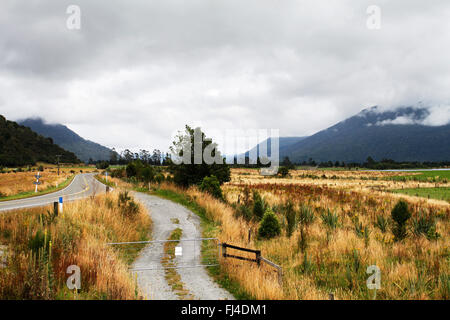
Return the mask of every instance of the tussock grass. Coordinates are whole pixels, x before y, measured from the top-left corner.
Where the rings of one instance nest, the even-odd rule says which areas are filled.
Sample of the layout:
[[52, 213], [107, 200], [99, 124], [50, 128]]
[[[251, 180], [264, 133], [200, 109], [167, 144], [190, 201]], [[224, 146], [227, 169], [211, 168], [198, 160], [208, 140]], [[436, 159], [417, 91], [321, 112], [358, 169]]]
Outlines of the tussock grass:
[[236, 203], [238, 199], [245, 199], [244, 190], [246, 186], [258, 191], [270, 207], [274, 208], [283, 226], [287, 225], [285, 217], [278, 209], [290, 199], [301, 216], [314, 216], [318, 218], [304, 218], [308, 223], [299, 225], [289, 238], [285, 232], [279, 237], [269, 240], [248, 239], [248, 230], [257, 231], [258, 224], [252, 220], [248, 221], [237, 215], [231, 205], [217, 200], [195, 188], [185, 190], [169, 184], [162, 184], [160, 189], [183, 196], [209, 220], [215, 224], [215, 235], [222, 241], [245, 247], [261, 249], [263, 256], [282, 266], [284, 274], [282, 287], [278, 284], [275, 272], [269, 267], [231, 259], [221, 259], [221, 268], [232, 283], [237, 283], [247, 296], [257, 299], [328, 299], [329, 293], [334, 293], [336, 299], [373, 299], [373, 293], [366, 286], [367, 275], [366, 270], [369, 265], [377, 265], [381, 270], [382, 283], [376, 299], [448, 299], [449, 294], [448, 275], [450, 271], [450, 206], [444, 203], [415, 198], [407, 198], [413, 219], [424, 212], [434, 219], [436, 232], [440, 234], [439, 238], [430, 240], [421, 233], [414, 234], [411, 222], [408, 226], [409, 233], [407, 239], [394, 243], [391, 229], [390, 214], [399, 197], [389, 193], [375, 192], [366, 186], [374, 181], [354, 178], [351, 184], [335, 185], [308, 183], [310, 178], [290, 183], [283, 179], [252, 177], [252, 172], [241, 177], [242, 173], [233, 171], [233, 180], [222, 188], [228, 203]]
[[[0, 269], [0, 299], [137, 299], [141, 297], [135, 281], [128, 270], [129, 252], [124, 252], [125, 248], [114, 248], [105, 244], [109, 242], [138, 241], [147, 240], [151, 225], [149, 216], [141, 205], [135, 215], [129, 216], [118, 205], [118, 194], [114, 192], [109, 194], [65, 204], [64, 212], [57, 217], [51, 217], [50, 208], [36, 208], [0, 214], [0, 242], [8, 247], [6, 255], [6, 267]], [[77, 292], [69, 291], [66, 286], [67, 275], [66, 270], [69, 265], [78, 265], [81, 270], [81, 290]]]

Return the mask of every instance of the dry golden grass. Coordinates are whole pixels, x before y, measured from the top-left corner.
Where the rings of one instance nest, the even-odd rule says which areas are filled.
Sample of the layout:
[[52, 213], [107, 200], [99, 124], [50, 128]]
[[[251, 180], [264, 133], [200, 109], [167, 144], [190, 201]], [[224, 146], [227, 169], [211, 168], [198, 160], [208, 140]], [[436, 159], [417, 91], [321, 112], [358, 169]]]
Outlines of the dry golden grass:
[[[26, 192], [30, 192], [35, 190], [35, 186], [32, 182], [36, 181], [35, 175], [37, 174], [37, 171], [33, 172], [19, 172], [15, 173], [13, 172], [0, 174], [0, 193], [4, 196], [10, 196]], [[72, 174], [68, 171], [65, 170], [58, 176], [56, 171], [51, 170], [47, 170], [41, 173], [41, 180], [40, 178], [41, 185], [38, 186], [38, 192], [52, 187], [56, 187], [60, 184], [68, 179]]]
[[[40, 208], [4, 213], [0, 216], [0, 242], [8, 247], [6, 268], [0, 268], [0, 299], [135, 299], [141, 297], [134, 280], [128, 270], [127, 261], [121, 257], [127, 255], [107, 245], [108, 242], [136, 241], [148, 239], [151, 223], [149, 216], [141, 206], [135, 215], [126, 214], [117, 206], [118, 194], [114, 192], [109, 194], [65, 204], [64, 213], [52, 220], [49, 214], [42, 215], [49, 208]], [[78, 265], [81, 270], [81, 292], [69, 292], [65, 284], [67, 279], [66, 268], [71, 265]], [[39, 233], [48, 240], [36, 240]], [[36, 252], [36, 245], [41, 246]]]
[[[405, 197], [384, 192], [375, 192], [370, 185], [373, 181], [356, 178], [351, 180], [352, 184], [333, 180], [333, 184], [300, 177], [292, 179], [262, 178], [245, 169], [232, 171], [233, 180], [222, 187], [228, 203], [242, 202], [244, 187], [260, 192], [269, 207], [274, 208], [284, 230], [286, 220], [278, 207], [290, 199], [298, 210], [301, 205], [307, 205], [314, 211], [315, 221], [306, 228], [307, 247], [303, 250], [299, 245], [300, 231], [298, 226], [290, 239], [283, 230], [282, 235], [271, 240], [258, 240], [254, 237], [248, 242], [248, 228], [255, 234], [259, 224], [253, 221], [249, 222], [237, 216], [231, 206], [193, 188], [185, 190], [163, 183], [162, 188], [185, 194], [206, 210], [206, 217], [219, 225], [218, 237], [221, 241], [245, 247], [261, 249], [263, 256], [282, 266], [284, 274], [282, 287], [278, 284], [275, 272], [268, 266], [258, 267], [254, 264], [230, 259], [221, 260], [221, 264], [231, 278], [236, 281], [252, 296], [258, 299], [327, 299], [331, 292], [338, 299], [373, 299], [373, 294], [366, 286], [366, 267], [376, 264], [381, 270], [381, 288], [377, 293], [377, 299], [450, 299], [450, 205], [445, 202], [413, 197]], [[403, 242], [394, 242], [390, 228], [384, 233], [375, 225], [378, 215], [390, 220], [390, 213], [400, 197], [407, 199], [414, 219], [422, 212], [435, 216], [437, 232], [441, 235], [437, 240], [429, 240], [422, 236], [409, 235]], [[334, 231], [326, 227], [320, 215], [328, 210], [335, 212], [338, 217], [339, 225]], [[355, 222], [367, 228], [368, 233], [356, 233]], [[344, 175], [348, 173], [335, 172]]]

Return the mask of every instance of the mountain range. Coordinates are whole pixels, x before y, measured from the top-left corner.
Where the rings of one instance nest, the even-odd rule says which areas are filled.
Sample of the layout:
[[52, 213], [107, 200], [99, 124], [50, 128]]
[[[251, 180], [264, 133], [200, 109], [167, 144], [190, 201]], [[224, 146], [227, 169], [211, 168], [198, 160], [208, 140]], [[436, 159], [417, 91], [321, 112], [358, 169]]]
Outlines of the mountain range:
[[362, 163], [370, 156], [377, 161], [388, 159], [399, 161], [437, 162], [450, 160], [450, 124], [436, 126], [426, 125], [426, 120], [430, 113], [428, 108], [408, 107], [401, 107], [392, 111], [382, 111], [377, 106], [364, 110], [357, 114], [328, 128], [308, 137], [280, 137], [280, 160], [287, 156], [293, 162], [299, 163], [311, 159], [317, 162], [340, 161]]
[[12, 167], [28, 165], [32, 165], [39, 161], [50, 163], [56, 163], [57, 159], [57, 154], [61, 156], [60, 161], [67, 163], [78, 163], [80, 162], [74, 153], [65, 150], [53, 142], [52, 138], [48, 138], [38, 134], [26, 126], [22, 126], [15, 122], [7, 120], [0, 114], [0, 166]]
[[85, 139], [81, 137], [76, 133], [64, 125], [58, 124], [51, 124], [45, 123], [41, 118], [30, 118], [28, 119], [17, 121], [22, 125], [30, 128], [34, 131], [45, 137], [49, 137], [53, 139], [54, 142], [63, 148], [72, 152], [80, 159], [85, 162], [88, 162], [91, 158], [93, 161], [104, 160], [110, 160], [111, 151], [112, 150], [99, 144]]

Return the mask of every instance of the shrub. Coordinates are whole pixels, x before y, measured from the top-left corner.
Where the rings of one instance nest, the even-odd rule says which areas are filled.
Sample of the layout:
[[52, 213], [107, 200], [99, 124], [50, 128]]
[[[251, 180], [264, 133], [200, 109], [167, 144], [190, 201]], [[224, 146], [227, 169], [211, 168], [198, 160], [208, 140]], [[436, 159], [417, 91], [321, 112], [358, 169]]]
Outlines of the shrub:
[[269, 239], [277, 236], [280, 235], [281, 231], [280, 223], [279, 223], [278, 219], [271, 209], [268, 208], [265, 212], [262, 221], [258, 230], [258, 235], [260, 238]]
[[439, 238], [440, 234], [436, 232], [436, 223], [433, 217], [420, 214], [421, 215], [412, 220], [412, 226], [414, 235], [418, 236], [423, 235], [429, 240], [435, 240]]
[[265, 207], [264, 201], [258, 192], [254, 191], [253, 194], [253, 215], [257, 220], [261, 220], [263, 218]]
[[142, 180], [146, 183], [150, 183], [148, 182], [153, 181], [155, 175], [154, 171], [152, 167], [149, 166], [142, 169], [142, 171], [141, 176], [142, 174]]
[[128, 191], [124, 191], [124, 192], [119, 193], [118, 201], [118, 205], [121, 211], [122, 215], [128, 218], [132, 218], [136, 216], [138, 214], [139, 210], [139, 205], [131, 199], [132, 198], [128, 195]]
[[330, 211], [330, 209], [327, 209], [327, 213], [323, 213], [321, 214], [321, 218], [324, 224], [331, 229], [335, 229], [339, 226], [338, 219], [338, 215], [335, 213]]
[[235, 207], [235, 216], [238, 217], [243, 217], [246, 221], [250, 221], [252, 218], [252, 213], [250, 209], [247, 206], [243, 205], [237, 205], [239, 206]]
[[200, 190], [204, 192], [206, 192], [210, 194], [215, 198], [223, 200], [223, 196], [219, 180], [213, 175], [209, 177], [204, 177], [201, 184], [200, 185]]
[[407, 220], [411, 217], [411, 214], [409, 210], [408, 205], [405, 200], [399, 200], [391, 212], [391, 215], [393, 220], [395, 224], [393, 229], [393, 233], [396, 241], [399, 241], [403, 239], [407, 236], [406, 224]]
[[384, 216], [380, 215], [376, 217], [378, 218], [377, 219], [374, 225], [380, 229], [382, 233], [385, 233], [387, 231], [388, 225], [388, 221]]
[[289, 169], [287, 167], [283, 166], [281, 167], [279, 167], [278, 174], [282, 175], [281, 176], [281, 177], [285, 177], [289, 175]]
[[315, 219], [314, 211], [313, 210], [310, 206], [306, 205], [302, 205], [300, 208], [299, 217], [299, 223], [303, 225], [307, 226], [313, 223]]
[[99, 169], [104, 170], [108, 168], [109, 167], [109, 163], [106, 161], [100, 161], [102, 162], [97, 162], [96, 164], [96, 168]]
[[154, 181], [159, 184], [162, 183], [165, 179], [164, 175], [161, 173], [157, 173], [154, 178]]
[[295, 211], [293, 203], [289, 200], [283, 207], [283, 211], [287, 222], [286, 228], [287, 236], [290, 237], [295, 229], [297, 222], [296, 211]]

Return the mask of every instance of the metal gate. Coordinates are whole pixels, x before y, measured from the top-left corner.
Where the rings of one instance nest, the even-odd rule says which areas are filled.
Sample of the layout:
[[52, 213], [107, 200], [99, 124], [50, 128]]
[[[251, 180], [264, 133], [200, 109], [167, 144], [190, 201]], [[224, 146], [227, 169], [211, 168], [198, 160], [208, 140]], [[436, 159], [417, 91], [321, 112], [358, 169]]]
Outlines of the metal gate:
[[217, 266], [219, 262], [221, 242], [216, 238], [196, 238], [192, 239], [166, 240], [108, 243], [108, 245], [121, 249], [119, 253], [132, 264], [131, 271], [142, 271], [168, 269], [187, 268], [208, 267]]

